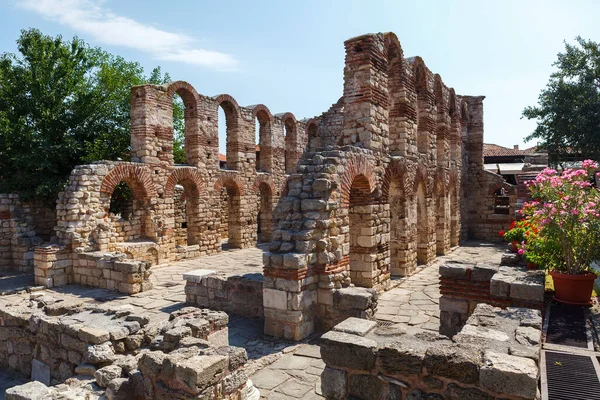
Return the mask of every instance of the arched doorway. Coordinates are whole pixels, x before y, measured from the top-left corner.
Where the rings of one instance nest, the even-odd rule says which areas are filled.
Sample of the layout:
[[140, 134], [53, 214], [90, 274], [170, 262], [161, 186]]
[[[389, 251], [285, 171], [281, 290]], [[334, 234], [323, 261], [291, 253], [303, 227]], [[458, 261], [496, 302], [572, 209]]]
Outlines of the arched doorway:
[[351, 282], [357, 286], [368, 287], [373, 287], [375, 277], [377, 273], [377, 267], [376, 256], [378, 243], [374, 218], [371, 206], [373, 201], [368, 180], [364, 175], [357, 175], [354, 179], [351, 186], [350, 191], [348, 212], [350, 253], [349, 254], [349, 264]]
[[271, 187], [267, 183], [263, 182], [258, 186], [258, 198], [259, 202], [258, 204], [257, 227], [257, 235], [258, 243], [270, 242], [272, 239], [273, 227], [272, 216], [273, 204]]

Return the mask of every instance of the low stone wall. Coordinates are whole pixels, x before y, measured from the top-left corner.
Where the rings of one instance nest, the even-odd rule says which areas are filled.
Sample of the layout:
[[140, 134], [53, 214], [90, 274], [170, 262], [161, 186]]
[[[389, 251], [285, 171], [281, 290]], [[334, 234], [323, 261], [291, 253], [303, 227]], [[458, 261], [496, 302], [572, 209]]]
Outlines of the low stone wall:
[[215, 270], [196, 270], [184, 274], [185, 285], [186, 302], [189, 304], [227, 312], [233, 314], [248, 317], [257, 317], [261, 318], [264, 316], [263, 305], [263, 286], [262, 275], [257, 274], [250, 277], [242, 276], [235, 276], [229, 277], [219, 276]]
[[461, 332], [452, 339], [431, 333], [424, 333], [413, 335], [405, 334], [401, 325], [379, 327], [373, 321], [351, 318], [339, 324], [321, 338], [321, 354], [326, 367], [321, 376], [322, 394], [329, 399], [345, 399], [349, 397], [368, 400], [389, 399], [491, 399], [499, 397], [505, 399], [534, 399], [538, 394], [539, 360], [542, 320], [539, 310], [519, 308], [500, 309], [480, 303]]
[[375, 313], [377, 308], [378, 296], [377, 290], [364, 288], [352, 287], [339, 289], [319, 291], [319, 309], [318, 330], [325, 332], [331, 329], [339, 323], [351, 317], [371, 320], [375, 318]]
[[484, 263], [471, 264], [455, 263], [448, 263], [440, 266], [439, 270], [440, 274], [440, 333], [451, 336], [457, 333], [464, 325], [472, 312], [478, 304], [484, 303], [500, 307], [524, 307], [542, 310], [544, 306], [544, 283], [545, 275], [544, 271], [534, 270], [527, 270], [523, 267], [517, 266], [500, 266]]
[[125, 253], [88, 252], [76, 253], [72, 259], [72, 254], [62, 246], [56, 245], [36, 247], [34, 256], [35, 262], [35, 267], [34, 271], [36, 284], [48, 287], [54, 287], [69, 284], [78, 284], [112, 290], [128, 294], [133, 294], [152, 289], [152, 284], [149, 279], [151, 275], [150, 263], [145, 261], [135, 261], [127, 258]]
[[250, 392], [251, 386], [242, 368], [247, 360], [246, 350], [228, 346], [227, 315], [223, 312], [187, 307], [170, 314], [169, 320], [151, 321], [146, 316], [133, 314], [127, 306], [113, 308], [59, 301], [40, 292], [36, 297], [15, 306], [0, 311], [0, 365], [20, 372], [37, 381], [7, 390], [7, 399], [38, 399], [43, 393], [49, 398], [86, 398], [91, 394], [113, 398], [142, 399], [189, 399], [203, 397], [230, 399], [250, 398], [241, 394]]
[[50, 210], [45, 209], [41, 203], [22, 203], [17, 194], [0, 194], [0, 270], [15, 270], [25, 272], [32, 272], [34, 264], [34, 247], [40, 244], [44, 241], [36, 231], [36, 223], [40, 224], [40, 228], [44, 233], [44, 238], [49, 239], [48, 225], [56, 222], [56, 218]]

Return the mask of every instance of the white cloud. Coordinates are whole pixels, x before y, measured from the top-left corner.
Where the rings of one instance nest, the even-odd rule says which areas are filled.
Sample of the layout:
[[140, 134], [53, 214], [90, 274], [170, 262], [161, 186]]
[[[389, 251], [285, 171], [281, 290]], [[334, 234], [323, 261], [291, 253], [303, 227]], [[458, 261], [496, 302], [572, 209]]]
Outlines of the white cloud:
[[103, 1], [77, 0], [19, 0], [17, 4], [24, 9], [35, 12], [49, 19], [69, 27], [78, 32], [87, 34], [100, 43], [111, 45], [128, 47], [149, 53], [157, 59], [187, 63], [222, 70], [234, 70], [237, 66], [237, 61], [233, 56], [223, 53], [193, 47], [194, 39], [184, 34], [165, 31], [139, 22], [129, 18], [117, 15], [102, 7]]

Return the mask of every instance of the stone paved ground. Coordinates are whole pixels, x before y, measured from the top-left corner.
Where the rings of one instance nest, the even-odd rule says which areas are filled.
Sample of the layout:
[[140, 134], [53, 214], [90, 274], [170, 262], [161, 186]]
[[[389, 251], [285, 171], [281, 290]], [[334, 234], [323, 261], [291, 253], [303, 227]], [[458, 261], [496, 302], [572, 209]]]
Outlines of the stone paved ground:
[[0, 271], [0, 295], [3, 295], [12, 292], [18, 291], [34, 285], [34, 279], [32, 274], [23, 273], [7, 271]]
[[[274, 399], [320, 399], [320, 374], [325, 365], [321, 361], [317, 338], [301, 344], [268, 338], [262, 335], [263, 320], [231, 316], [229, 326], [229, 340], [232, 345], [246, 348], [249, 357], [248, 374], [259, 389], [263, 398]], [[72, 285], [44, 291], [48, 295], [65, 298], [79, 298], [88, 302], [100, 302], [133, 306], [136, 312], [143, 313], [154, 319], [166, 318], [169, 313], [183, 306], [185, 302], [183, 273], [195, 269], [213, 269], [224, 275], [246, 275], [252, 279], [259, 279], [262, 272], [262, 254], [264, 247], [230, 251], [198, 259], [180, 262], [164, 267], [154, 267], [153, 272], [154, 289], [130, 297], [106, 290]], [[430, 265], [421, 268], [411, 277], [395, 281], [396, 287], [381, 295], [376, 316], [379, 320], [405, 324], [408, 331], [423, 329], [438, 331], [439, 326], [439, 306], [438, 269], [440, 264], [447, 261], [499, 263], [504, 246], [500, 247], [479, 243], [468, 243]], [[27, 292], [0, 296], [0, 308], [10, 303], [23, 301], [29, 298]], [[14, 385], [15, 377], [0, 371], [0, 400], [5, 388]], [[15, 279], [22, 285], [26, 278], [20, 276]]]
[[[413, 331], [426, 330], [439, 331], [439, 266], [445, 262], [453, 261], [474, 263], [479, 262], [489, 262], [498, 264], [505, 247], [476, 242], [469, 242], [437, 260], [430, 265], [422, 267], [413, 275], [395, 282], [396, 287], [380, 295], [376, 316], [378, 320], [404, 324], [408, 332]], [[302, 343], [295, 348], [289, 348], [290, 352], [274, 363], [265, 367], [250, 377], [254, 384], [261, 391], [261, 399], [322, 399], [320, 388], [320, 375], [324, 367], [320, 354], [318, 340], [314, 340], [309, 343]]]
[[403, 325], [409, 334], [424, 330], [438, 331], [440, 326], [439, 317], [439, 278], [438, 269], [443, 263], [452, 261], [473, 263], [480, 262], [488, 262], [499, 264], [502, 254], [506, 247], [477, 242], [469, 242], [457, 248], [447, 255], [439, 257], [433, 264], [421, 268], [414, 274], [407, 278], [402, 279], [396, 287], [380, 295], [376, 317], [379, 320]]

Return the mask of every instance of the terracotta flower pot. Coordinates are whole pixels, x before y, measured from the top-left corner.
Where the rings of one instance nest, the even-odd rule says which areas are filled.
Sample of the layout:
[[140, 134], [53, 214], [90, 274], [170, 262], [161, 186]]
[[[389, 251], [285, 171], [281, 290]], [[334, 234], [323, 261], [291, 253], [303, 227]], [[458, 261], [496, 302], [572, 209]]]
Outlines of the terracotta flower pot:
[[580, 275], [574, 275], [551, 271], [550, 274], [553, 278], [555, 293], [554, 297], [557, 301], [568, 304], [579, 305], [589, 305], [593, 287], [594, 281], [598, 276], [594, 273], [590, 272]]
[[527, 262], [526, 265], [527, 269], [537, 269], [537, 265], [535, 263], [531, 262]]
[[512, 241], [511, 244], [511, 251], [515, 253], [518, 251], [518, 242], [516, 241]]

